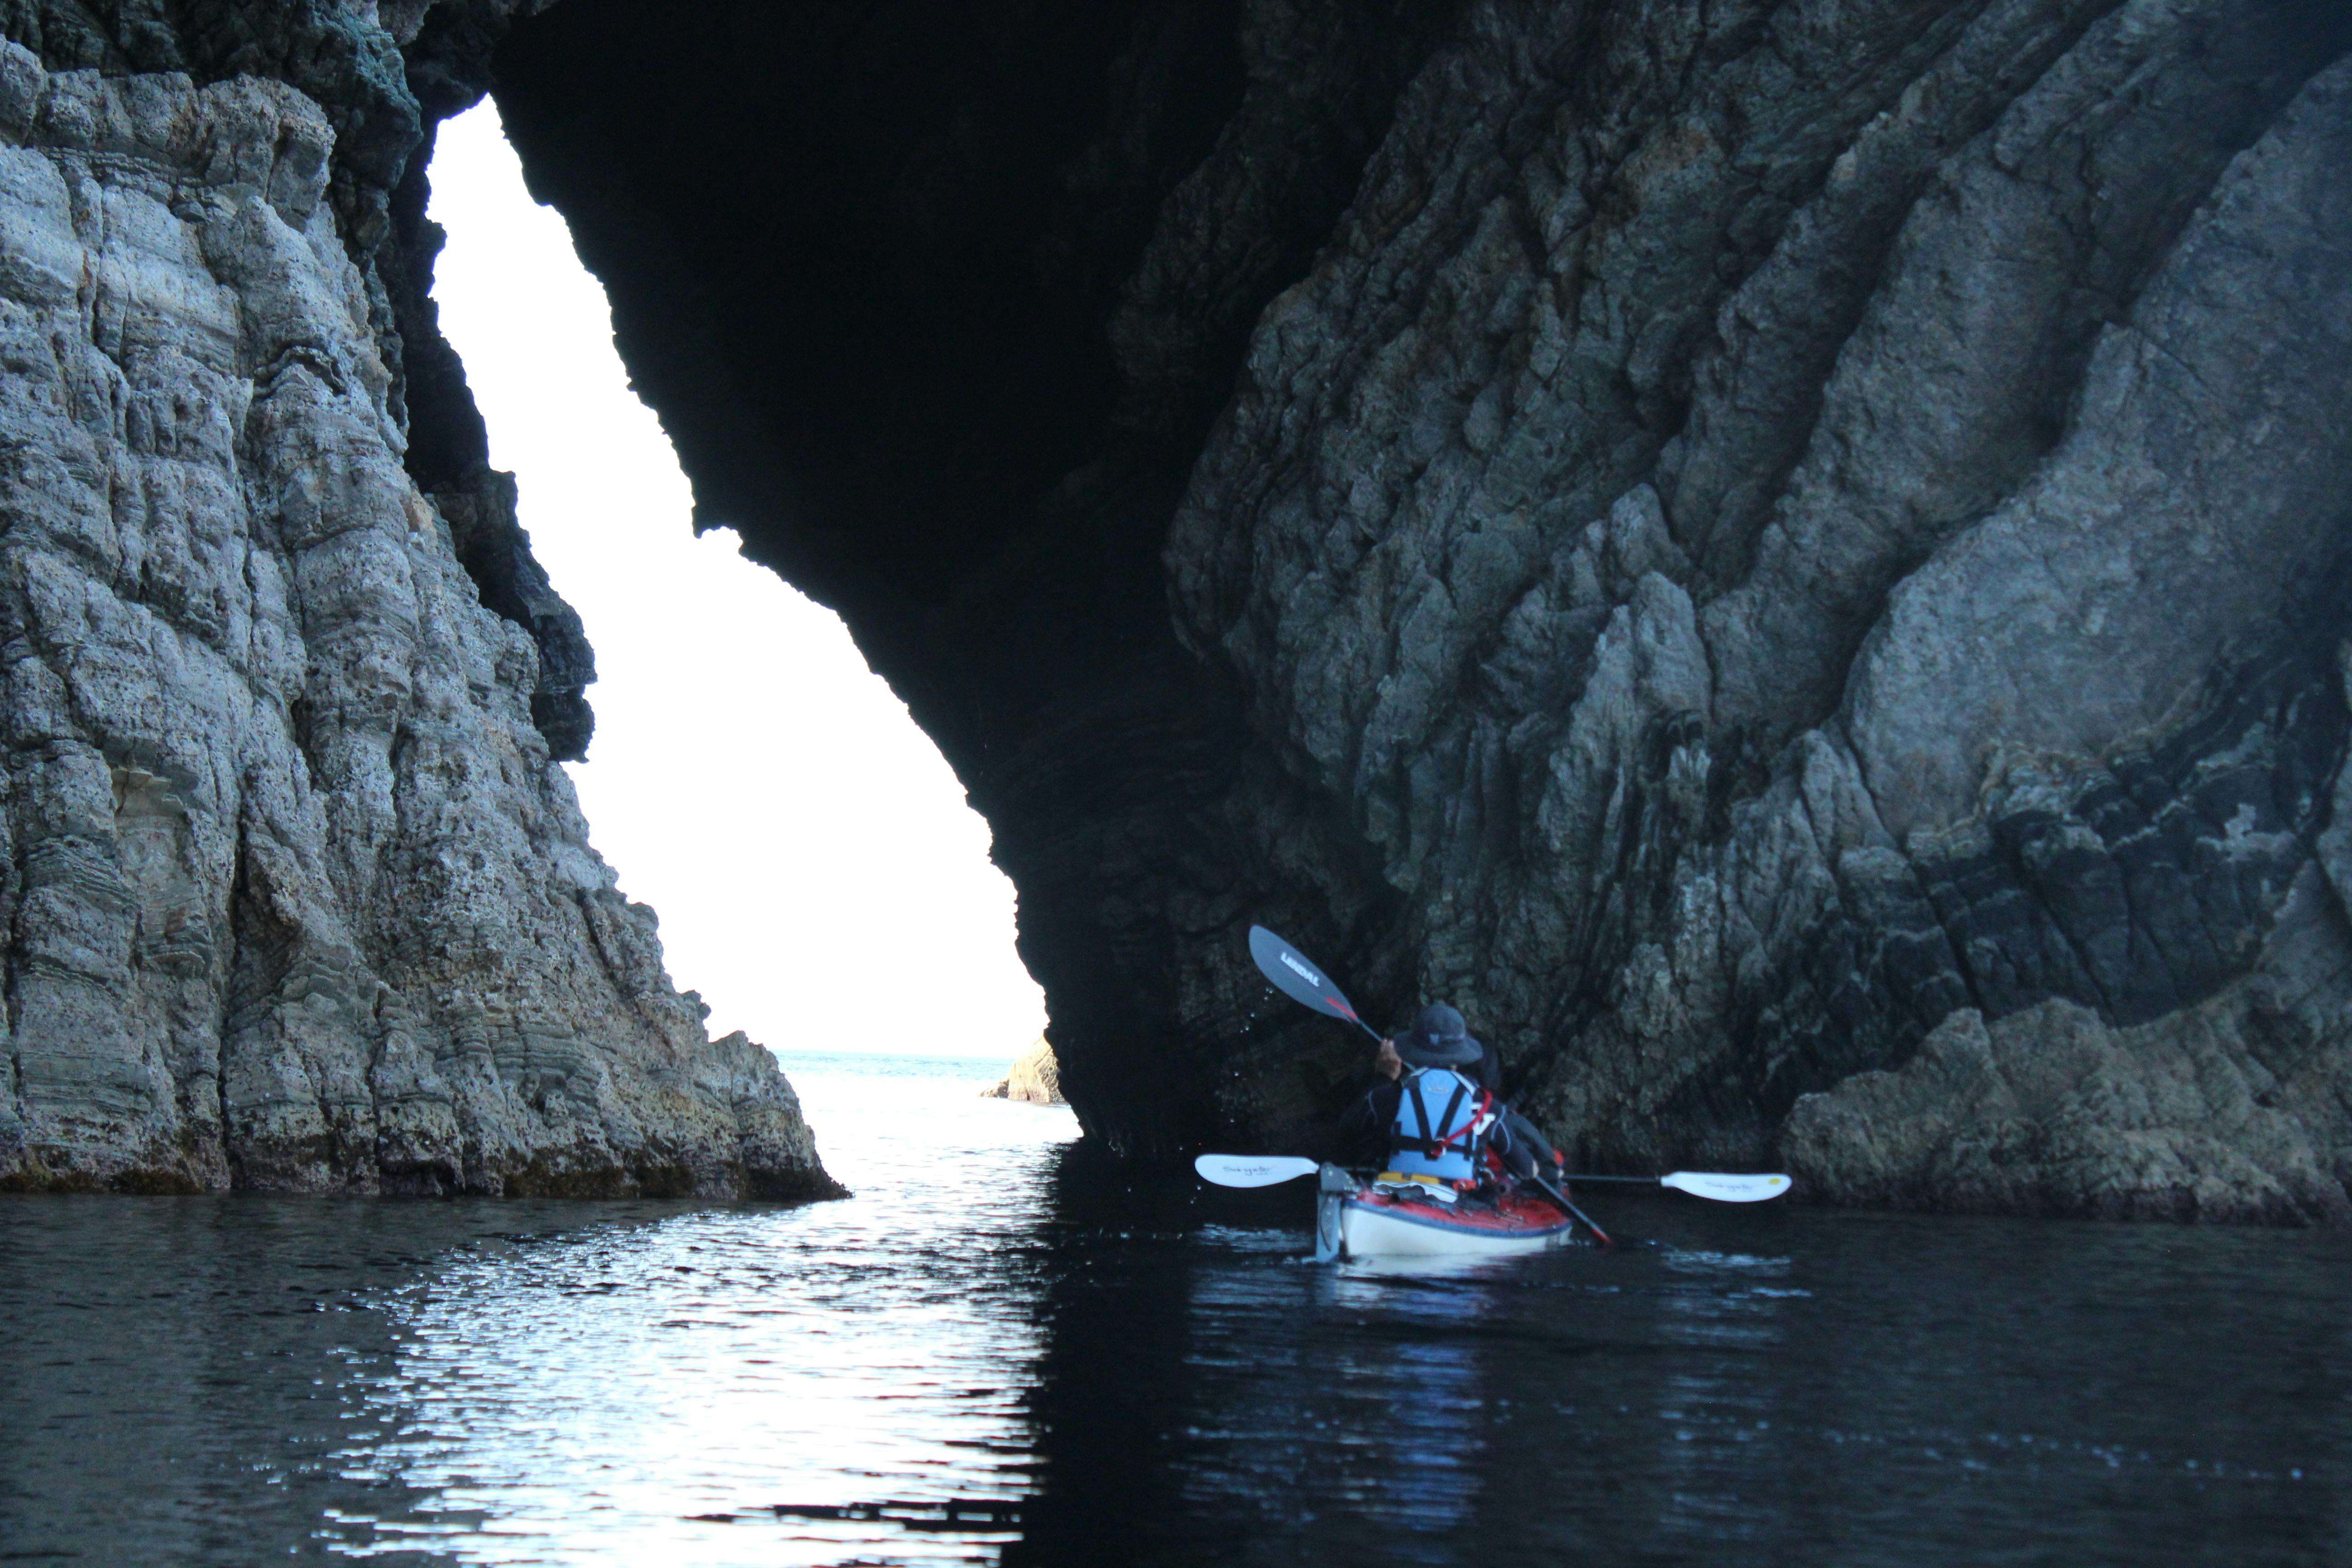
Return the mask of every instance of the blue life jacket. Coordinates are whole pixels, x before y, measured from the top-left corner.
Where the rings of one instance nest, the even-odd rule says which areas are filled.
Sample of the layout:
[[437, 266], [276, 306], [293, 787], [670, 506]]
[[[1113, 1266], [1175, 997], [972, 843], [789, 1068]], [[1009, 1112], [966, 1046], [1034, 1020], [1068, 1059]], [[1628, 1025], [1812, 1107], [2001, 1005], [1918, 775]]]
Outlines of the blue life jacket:
[[1475, 1155], [1494, 1118], [1486, 1112], [1486, 1098], [1476, 1084], [1448, 1068], [1409, 1069], [1400, 1081], [1401, 1094], [1391, 1133], [1391, 1169], [1404, 1175], [1427, 1175], [1448, 1181], [1471, 1181], [1477, 1173]]

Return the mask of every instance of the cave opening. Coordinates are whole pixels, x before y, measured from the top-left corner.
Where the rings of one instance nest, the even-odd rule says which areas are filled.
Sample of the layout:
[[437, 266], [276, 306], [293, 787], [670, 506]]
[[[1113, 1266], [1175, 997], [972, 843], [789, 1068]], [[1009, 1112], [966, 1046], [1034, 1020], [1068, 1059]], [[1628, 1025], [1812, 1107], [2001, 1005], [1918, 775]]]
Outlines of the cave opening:
[[[1022, 895], [1021, 954], [1046, 992], [1064, 1086], [1092, 1135], [1120, 1153], [1167, 1154], [1218, 1125], [1216, 1055], [1181, 1024], [1200, 967], [1156, 959], [1270, 917], [1303, 931], [1333, 917], [1256, 847], [1231, 853], [1216, 823], [1242, 772], [1259, 768], [1241, 685], [1180, 640], [1163, 561], [1170, 528], [1265, 307], [1309, 273], [1415, 73], [1452, 32], [1456, 6], [1392, 1], [1258, 11], [1232, 0], [824, 1], [784, 8], [719, 0], [660, 12], [609, 0], [570, 0], [514, 19], [466, 90], [493, 94], [535, 195], [565, 214], [583, 260], [611, 291], [614, 337], [642, 397], [662, 416], [694, 485], [696, 525], [737, 529], [746, 552], [836, 612], [961, 777]], [[1368, 910], [1384, 897], [1369, 884], [1349, 897]]]
[[636, 398], [614, 348], [604, 289], [581, 266], [562, 216], [531, 200], [493, 104], [486, 102], [441, 124], [430, 169], [430, 216], [447, 235], [435, 263], [432, 296], [485, 421], [490, 463], [517, 476], [517, 517], [556, 592], [579, 612], [595, 652], [594, 738], [567, 767], [603, 853], [631, 896], [657, 909], [672, 973], [703, 995], [714, 1034], [739, 1027], [776, 1048], [966, 1055], [1009, 1060], [1044, 1031], [1043, 997], [1013, 951], [1014, 891], [989, 858], [989, 833], [944, 759], [858, 652], [841, 619], [741, 553], [732, 530], [691, 531], [692, 493], [658, 418]]

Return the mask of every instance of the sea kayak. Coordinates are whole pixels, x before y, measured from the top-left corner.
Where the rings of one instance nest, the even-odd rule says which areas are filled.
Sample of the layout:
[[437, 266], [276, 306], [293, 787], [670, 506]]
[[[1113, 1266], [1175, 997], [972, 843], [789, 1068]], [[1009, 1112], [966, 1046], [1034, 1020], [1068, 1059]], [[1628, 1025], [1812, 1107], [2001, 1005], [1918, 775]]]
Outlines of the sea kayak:
[[1410, 1184], [1349, 1182], [1340, 1191], [1337, 1183], [1327, 1184], [1318, 1214], [1318, 1256], [1349, 1258], [1391, 1257], [1504, 1258], [1537, 1252], [1572, 1244], [1576, 1221], [1540, 1197], [1517, 1194], [1460, 1196], [1447, 1203], [1437, 1193], [1412, 1190]]

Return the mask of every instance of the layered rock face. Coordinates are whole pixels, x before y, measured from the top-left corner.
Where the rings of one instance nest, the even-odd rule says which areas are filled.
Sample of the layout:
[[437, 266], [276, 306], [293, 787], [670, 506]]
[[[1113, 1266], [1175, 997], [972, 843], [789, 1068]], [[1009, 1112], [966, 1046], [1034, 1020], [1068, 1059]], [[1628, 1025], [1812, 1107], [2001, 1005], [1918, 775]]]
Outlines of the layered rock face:
[[1362, 1068], [1354, 1043], [1275, 1001], [1248, 966], [1246, 924], [1277, 926], [1383, 1006], [1445, 996], [1501, 1047], [1519, 1100], [1593, 1166], [1790, 1162], [1816, 1197], [1937, 1206], [2282, 1220], [2352, 1217], [2352, 859], [2343, 825], [2352, 293], [2352, 16], [2322, 0], [1668, 0], [962, 6], [566, 1], [511, 37], [493, 69], [509, 131], [614, 296], [623, 353], [681, 443], [703, 514], [836, 606], [969, 782], [1023, 894], [1024, 953], [1048, 990], [1066, 1089], [1090, 1131], [1138, 1155], [1230, 1140], [1304, 1147]]
[[[5, 737], [6, 1075], [0, 1082], [0, 1186], [78, 1189], [803, 1196], [832, 1189], [774, 1058], [739, 1035], [710, 1043], [698, 1003], [665, 977], [652, 912], [625, 900], [594, 851], [548, 733], [578, 714], [586, 649], [566, 611], [538, 629], [488, 605], [514, 576], [477, 581], [461, 559], [501, 476], [429, 496], [411, 466], [398, 331], [377, 263], [418, 122], [394, 40], [354, 7], [242, 18], [186, 7], [181, 35], [126, 6], [98, 22], [69, 7], [7, 11], [8, 31], [86, 70], [0, 41], [0, 713]], [[296, 57], [331, 100], [205, 56], [224, 27], [250, 71]], [[142, 49], [214, 78], [134, 69]], [[549, 642], [574, 658], [551, 693]]]
[[[1778, 8], [1760, 37], [1677, 33], [1670, 7], [1500, 14], [1423, 76], [1339, 235], [1315, 271], [1271, 307], [1172, 531], [1167, 557], [1189, 645], [1238, 672], [1288, 772], [1344, 807], [1416, 960], [1409, 984], [1459, 998], [1522, 1062], [1521, 1094], [1584, 1153], [1625, 1167], [1787, 1160], [1822, 1196], [2108, 1213], [2345, 1217], [2352, 1160], [2343, 847], [2345, 564], [2352, 454], [2340, 421], [2352, 321], [2352, 80], [2341, 17], [2326, 6], [2140, 4], [1895, 7]], [[1964, 1090], [1952, 1041], [1971, 1018], [1980, 1079]]]

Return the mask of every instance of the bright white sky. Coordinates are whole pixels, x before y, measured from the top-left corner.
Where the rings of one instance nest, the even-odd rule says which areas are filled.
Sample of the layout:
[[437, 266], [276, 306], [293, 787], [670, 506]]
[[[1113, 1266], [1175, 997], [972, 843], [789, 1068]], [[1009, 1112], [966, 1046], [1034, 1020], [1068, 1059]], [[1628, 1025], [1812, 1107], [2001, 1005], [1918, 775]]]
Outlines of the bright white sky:
[[601, 285], [579, 264], [562, 216], [532, 203], [490, 103], [443, 124], [431, 172], [431, 216], [449, 231], [433, 290], [488, 427], [491, 462], [520, 476], [521, 520], [555, 585], [583, 617], [601, 678], [589, 692], [597, 721], [587, 763], [568, 764], [600, 849], [630, 896], [656, 909], [671, 977], [709, 1002], [714, 1036], [740, 1026], [771, 1048], [896, 1050], [1014, 1058], [1044, 1030], [1043, 997], [1014, 954], [1013, 886], [988, 860], [990, 836], [943, 758], [860, 656], [839, 618], [740, 555], [732, 531], [690, 532], [691, 492], [656, 416], [628, 389]]

